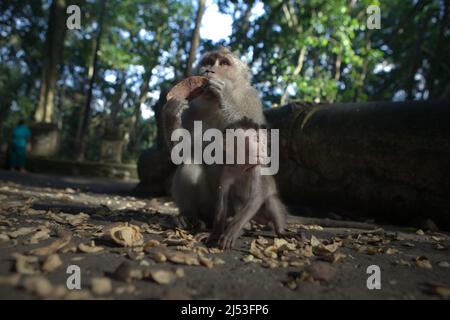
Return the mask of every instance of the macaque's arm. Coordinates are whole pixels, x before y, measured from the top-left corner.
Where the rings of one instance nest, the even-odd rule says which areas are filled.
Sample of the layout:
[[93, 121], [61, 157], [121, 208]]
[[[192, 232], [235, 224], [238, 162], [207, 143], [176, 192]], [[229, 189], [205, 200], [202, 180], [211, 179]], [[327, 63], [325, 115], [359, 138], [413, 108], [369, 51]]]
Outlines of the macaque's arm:
[[[262, 205], [264, 201], [264, 196], [260, 189], [261, 185], [261, 180], [255, 177], [253, 180], [253, 184], [250, 191], [249, 196], [243, 208], [238, 212], [234, 215], [231, 221], [228, 225], [225, 231], [222, 235], [219, 240], [219, 244], [222, 249], [231, 249], [235, 244], [236, 239], [240, 236], [240, 234], [244, 227], [258, 212]], [[255, 168], [253, 170], [255, 174], [257, 174]]]
[[174, 144], [171, 140], [171, 136], [173, 131], [179, 128], [182, 128], [181, 116], [184, 110], [185, 110], [189, 107], [188, 100], [181, 100], [173, 98], [168, 101], [164, 106], [162, 110], [163, 132], [167, 146], [170, 150]]
[[244, 85], [241, 87], [230, 88], [226, 87], [226, 83], [217, 79], [210, 79], [206, 89], [214, 94], [218, 98], [220, 107], [227, 124], [231, 124], [243, 119], [245, 117], [253, 120], [258, 124], [263, 124], [265, 122], [262, 111], [262, 104], [256, 90], [250, 86]]

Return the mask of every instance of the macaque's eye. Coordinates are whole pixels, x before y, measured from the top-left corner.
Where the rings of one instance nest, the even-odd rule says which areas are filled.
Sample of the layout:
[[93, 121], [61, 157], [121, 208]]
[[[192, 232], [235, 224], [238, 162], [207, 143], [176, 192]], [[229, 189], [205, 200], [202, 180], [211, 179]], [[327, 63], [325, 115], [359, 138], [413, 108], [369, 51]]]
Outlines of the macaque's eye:
[[214, 60], [210, 58], [206, 58], [208, 59], [203, 60], [202, 65], [205, 66], [213, 66], [214, 64]]
[[222, 59], [220, 62], [220, 66], [230, 66], [230, 64], [229, 60], [225, 59]]

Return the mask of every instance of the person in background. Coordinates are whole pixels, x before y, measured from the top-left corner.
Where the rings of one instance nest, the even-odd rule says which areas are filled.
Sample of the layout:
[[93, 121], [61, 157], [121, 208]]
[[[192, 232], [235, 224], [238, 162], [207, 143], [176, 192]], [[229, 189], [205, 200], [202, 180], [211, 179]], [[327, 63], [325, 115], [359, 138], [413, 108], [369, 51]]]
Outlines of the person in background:
[[25, 166], [27, 146], [31, 135], [29, 128], [25, 124], [25, 120], [20, 120], [17, 126], [14, 128], [10, 153], [10, 166], [11, 170], [17, 169], [21, 172], [25, 172]]

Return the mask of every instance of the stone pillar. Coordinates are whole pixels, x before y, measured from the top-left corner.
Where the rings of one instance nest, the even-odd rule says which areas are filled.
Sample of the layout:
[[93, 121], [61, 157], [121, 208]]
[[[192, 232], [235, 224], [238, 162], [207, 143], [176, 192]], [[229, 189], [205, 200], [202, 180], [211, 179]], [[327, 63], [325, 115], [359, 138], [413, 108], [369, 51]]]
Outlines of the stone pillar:
[[51, 157], [56, 156], [59, 150], [60, 136], [60, 132], [56, 123], [43, 123], [40, 122], [32, 124], [30, 127], [31, 133], [31, 148], [28, 155], [34, 156], [47, 157]]
[[101, 143], [100, 157], [101, 161], [102, 161], [110, 163], [121, 163], [122, 161], [122, 154], [124, 143], [123, 139], [104, 139]]

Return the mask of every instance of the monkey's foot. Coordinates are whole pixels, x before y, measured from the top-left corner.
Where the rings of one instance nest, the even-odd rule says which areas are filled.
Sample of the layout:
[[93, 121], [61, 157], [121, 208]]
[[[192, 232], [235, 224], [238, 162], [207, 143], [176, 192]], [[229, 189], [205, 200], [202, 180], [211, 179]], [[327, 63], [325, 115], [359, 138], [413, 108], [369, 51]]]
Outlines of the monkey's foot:
[[201, 233], [197, 233], [194, 237], [194, 241], [195, 240], [199, 242], [208, 242], [208, 240], [211, 234], [210, 232], [199, 232]]
[[233, 248], [236, 242], [236, 241], [243, 232], [240, 228], [231, 224], [227, 229], [220, 237], [218, 243], [219, 241], [219, 246], [222, 250], [231, 249]]
[[187, 218], [183, 216], [178, 216], [173, 220], [175, 220], [174, 222], [176, 227], [182, 229], [191, 229], [193, 226], [191, 222], [189, 222]]
[[197, 233], [194, 237], [195, 240], [199, 242], [204, 242], [206, 243], [215, 242], [220, 238], [217, 236], [210, 232], [199, 232], [201, 233]]

